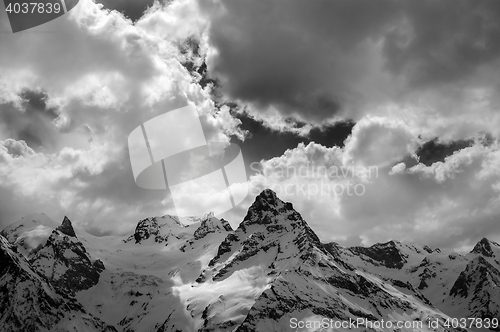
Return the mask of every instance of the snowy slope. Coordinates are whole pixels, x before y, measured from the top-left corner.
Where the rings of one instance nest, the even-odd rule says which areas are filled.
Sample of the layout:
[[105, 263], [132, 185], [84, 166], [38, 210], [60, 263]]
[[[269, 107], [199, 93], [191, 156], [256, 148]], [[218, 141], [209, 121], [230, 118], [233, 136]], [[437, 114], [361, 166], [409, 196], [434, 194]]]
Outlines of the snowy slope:
[[101, 274], [99, 282], [94, 288], [77, 293], [77, 298], [86, 305], [87, 309], [121, 331], [159, 331], [167, 320], [180, 331], [190, 330], [193, 320], [175, 288], [185, 284], [193, 283], [215, 254], [218, 246], [228, 233], [228, 225], [209, 214], [200, 218], [196, 223], [186, 226], [179, 223], [177, 218], [169, 216], [148, 218], [139, 222], [133, 235], [124, 239], [107, 237], [108, 246], [104, 246], [100, 239], [87, 235], [82, 242], [93, 249], [89, 249], [91, 255], [102, 259], [106, 268]]
[[53, 285], [72, 294], [81, 290], [87, 289], [98, 283], [100, 274], [105, 268], [101, 260], [93, 260], [82, 243], [77, 238], [75, 232], [69, 219], [65, 217], [61, 226], [57, 227], [51, 234], [44, 245], [40, 246], [32, 251], [29, 261], [34, 269], [49, 279]]
[[46, 278], [34, 271], [25, 257], [15, 251], [14, 247], [10, 245], [4, 237], [0, 235], [0, 325], [3, 331], [102, 331], [109, 332], [116, 331], [112, 326], [108, 326], [99, 319], [87, 313], [81, 304], [73, 298], [55, 290]]
[[32, 250], [44, 244], [53, 230], [59, 226], [57, 223], [44, 214], [31, 214], [13, 223], [0, 232], [0, 235], [4, 236], [18, 251], [27, 258]]
[[[217, 254], [197, 280], [199, 285], [186, 285], [180, 288], [181, 296], [192, 309], [193, 316], [198, 320], [199, 330], [242, 331], [288, 331], [290, 318], [314, 316], [344, 321], [349, 319], [366, 318], [371, 320], [390, 319], [395, 313], [404, 311], [416, 319], [426, 320], [444, 315], [428, 306], [416, 296], [405, 294], [373, 275], [357, 270], [347, 264], [339, 265], [324, 248], [315, 234], [290, 203], [284, 203], [269, 189], [259, 195], [236, 231], [228, 235], [219, 247]], [[204, 295], [215, 289], [210, 296]]]
[[[442, 321], [450, 315], [478, 315], [486, 313], [477, 308], [489, 308], [488, 314], [497, 314], [499, 244], [481, 241], [470, 254], [464, 256], [392, 241], [367, 248], [359, 247], [345, 248], [335, 243], [321, 244], [317, 236], [291, 204], [281, 201], [272, 190], [265, 190], [259, 195], [236, 230], [232, 230], [228, 222], [215, 218], [213, 214], [190, 218], [190, 225], [183, 225], [176, 216], [149, 217], [139, 221], [133, 234], [124, 237], [114, 236], [96, 237], [74, 227], [67, 217], [59, 225], [43, 215], [30, 215], [1, 231], [10, 244], [3, 244], [21, 262], [14, 264], [23, 268], [2, 270], [2, 280], [8, 280], [6, 310], [0, 313], [1, 322], [12, 321], [14, 306], [23, 307], [12, 301], [23, 288], [16, 288], [19, 273], [30, 275], [33, 301], [25, 301], [33, 306], [16, 315], [18, 320], [25, 316], [34, 320], [42, 310], [45, 322], [33, 331], [44, 331], [43, 326], [75, 327], [74, 331], [103, 331], [114, 328], [118, 331], [291, 331], [290, 319], [317, 321], [323, 319], [342, 321], [357, 319], [424, 322], [439, 319], [441, 326], [436, 329], [427, 327], [421, 331], [460, 331], [442, 327]], [[75, 307], [47, 305], [53, 298]], [[402, 329], [390, 328], [383, 331], [411, 331]], [[11, 331], [25, 331], [12, 325]]]
[[375, 274], [385, 280], [397, 280], [410, 285], [418, 290], [437, 308], [452, 317], [461, 318], [475, 317], [480, 318], [500, 318], [500, 278], [500, 244], [482, 238], [468, 255], [463, 255], [453, 252], [443, 252], [438, 249], [432, 250], [427, 247], [421, 248], [394, 241], [365, 248], [360, 247], [344, 248], [335, 243], [324, 244], [326, 249], [338, 258], [355, 266], [359, 269]]
[[164, 215], [165, 216], [148, 218], [141, 220], [137, 225], [134, 234], [127, 238], [124, 242], [134, 242], [137, 244], [161, 244], [168, 245], [169, 240], [176, 242], [179, 240], [187, 239], [192, 237], [194, 232], [199, 224], [183, 225], [176, 216]]
[[461, 272], [450, 291], [447, 303], [450, 308], [468, 309], [462, 311], [473, 317], [500, 317], [500, 271], [494, 267], [482, 256], [477, 256], [468, 263], [464, 271]]

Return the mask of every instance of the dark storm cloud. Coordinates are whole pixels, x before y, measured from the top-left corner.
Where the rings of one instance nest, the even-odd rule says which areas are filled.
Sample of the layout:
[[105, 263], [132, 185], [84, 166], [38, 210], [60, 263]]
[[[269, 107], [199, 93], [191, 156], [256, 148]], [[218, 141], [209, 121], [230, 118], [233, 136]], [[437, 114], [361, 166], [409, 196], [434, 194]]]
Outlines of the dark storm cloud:
[[404, 3], [402, 22], [400, 29], [396, 29], [387, 34], [384, 46], [384, 54], [386, 58], [387, 68], [396, 73], [403, 75], [414, 85], [429, 85], [454, 81], [465, 78], [476, 70], [480, 66], [497, 59], [500, 53], [500, 2], [491, 0], [469, 1], [464, 0], [456, 1], [452, 0], [438, 1], [426, 0], [422, 1], [408, 1]]
[[[217, 51], [210, 63], [211, 74], [221, 79], [224, 91], [229, 97], [251, 103], [262, 111], [271, 105], [286, 114], [296, 113], [308, 120], [319, 121], [339, 113], [355, 110], [378, 94], [379, 98], [392, 98], [403, 95], [416, 87], [425, 88], [441, 82], [450, 83], [465, 79], [479, 67], [498, 59], [500, 48], [500, 2], [487, 0], [475, 1], [368, 1], [280, 0], [247, 1], [221, 0], [225, 10], [214, 16], [210, 31], [210, 43]], [[200, 6], [207, 6], [204, 2], [200, 1]]]
[[[252, 162], [258, 162], [264, 159], [268, 159], [282, 155], [288, 149], [293, 149], [300, 143], [304, 143], [315, 142], [327, 147], [337, 146], [342, 147], [346, 138], [351, 134], [351, 130], [355, 123], [350, 121], [343, 121], [322, 127], [315, 127], [310, 130], [308, 136], [300, 136], [295, 133], [287, 131], [282, 132], [271, 129], [259, 120], [257, 120], [245, 113], [235, 114], [241, 122], [240, 128], [250, 133], [243, 142], [234, 137], [232, 139], [233, 142], [238, 144], [241, 148], [249, 175], [255, 171], [249, 167]], [[299, 127], [305, 124], [296, 121], [295, 126]]]
[[57, 127], [52, 123], [59, 115], [56, 109], [48, 107], [46, 103], [48, 96], [43, 92], [25, 90], [19, 95], [22, 99], [22, 110], [18, 110], [12, 103], [0, 105], [0, 126], [2, 133], [0, 139], [12, 138], [16, 140], [24, 140], [32, 149], [45, 148], [52, 148], [56, 143]]
[[356, 51], [356, 47], [363, 41], [380, 33], [393, 17], [396, 6], [390, 1], [274, 1], [222, 1], [228, 12], [212, 22], [210, 34], [211, 41], [219, 53], [212, 66], [213, 73], [221, 78], [226, 92], [234, 97], [255, 103], [259, 107], [278, 106], [284, 113], [307, 112], [307, 118], [318, 119], [327, 118], [338, 111], [342, 101], [349, 92], [345, 86], [350, 75], [357, 75], [357, 69], [347, 62], [346, 56]]
[[143, 14], [145, 10], [149, 7], [153, 5], [154, 0], [98, 0], [97, 3], [102, 3], [104, 6], [104, 8], [115, 10], [122, 13], [133, 21], [137, 21]]
[[[446, 157], [451, 156], [455, 152], [465, 148], [474, 145], [474, 139], [464, 140], [459, 140], [450, 142], [445, 144], [438, 141], [438, 139], [434, 139], [424, 143], [416, 152], [417, 157], [418, 155], [419, 162], [427, 166], [431, 166], [434, 162], [444, 162]], [[407, 165], [408, 168], [412, 166]]]

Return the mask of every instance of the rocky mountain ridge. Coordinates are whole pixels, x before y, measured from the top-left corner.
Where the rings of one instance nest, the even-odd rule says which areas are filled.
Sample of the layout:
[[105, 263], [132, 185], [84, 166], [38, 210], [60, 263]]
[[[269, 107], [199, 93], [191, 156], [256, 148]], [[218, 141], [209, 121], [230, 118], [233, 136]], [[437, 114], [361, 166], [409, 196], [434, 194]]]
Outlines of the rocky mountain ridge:
[[16, 249], [0, 234], [0, 323], [4, 331], [95, 331], [114, 332], [115, 328], [106, 324], [98, 318], [88, 313], [78, 301], [64, 292], [57, 290], [45, 276], [34, 269], [22, 254], [18, 254]]
[[395, 278], [416, 288], [432, 303], [440, 310], [454, 317], [470, 317], [491, 318], [500, 317], [500, 262], [500, 245], [483, 237], [468, 254], [462, 255], [455, 252], [444, 252], [439, 249], [422, 248], [393, 241], [364, 248], [358, 247], [344, 248], [334, 243], [325, 244], [325, 248], [334, 255], [360, 269], [380, 276], [385, 279]]
[[[125, 237], [96, 237], [74, 227], [67, 216], [59, 226], [44, 215], [30, 215], [1, 231], [0, 291], [5, 295], [0, 320], [13, 331], [283, 331], [289, 330], [291, 319], [317, 321], [325, 318], [334, 321], [365, 319], [371, 321], [387, 321], [440, 322], [438, 329], [426, 327], [425, 331], [463, 331], [459, 328], [445, 327], [444, 322], [450, 317], [498, 317], [500, 245], [483, 238], [467, 256], [393, 241], [366, 247], [345, 248], [335, 243], [322, 244], [316, 234], [291, 204], [280, 200], [272, 190], [264, 190], [255, 200], [244, 219], [234, 231], [226, 220], [219, 220], [212, 214], [193, 219], [191, 225], [184, 225], [174, 216], [153, 217], [140, 220], [132, 235]], [[358, 330], [370, 330], [361, 325]], [[26, 308], [18, 312], [13, 308]]]

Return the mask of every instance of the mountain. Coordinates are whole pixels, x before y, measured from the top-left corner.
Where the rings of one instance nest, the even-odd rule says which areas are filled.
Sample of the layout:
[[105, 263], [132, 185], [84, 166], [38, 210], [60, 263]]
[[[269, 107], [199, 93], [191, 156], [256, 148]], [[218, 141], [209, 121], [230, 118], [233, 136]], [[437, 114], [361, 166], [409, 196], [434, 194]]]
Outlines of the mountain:
[[169, 238], [174, 238], [179, 239], [188, 237], [193, 234], [190, 231], [192, 227], [188, 230], [189, 226], [183, 225], [176, 216], [164, 215], [166, 216], [148, 218], [141, 220], [137, 225], [134, 234], [125, 241], [128, 242], [134, 240], [136, 244], [147, 242], [163, 243], [168, 241]]
[[374, 245], [366, 248], [360, 247], [344, 248], [335, 243], [330, 243], [323, 245], [331, 254], [361, 270], [377, 275], [386, 280], [396, 279], [408, 284], [415, 288], [438, 309], [453, 317], [467, 318], [472, 317], [493, 319], [500, 317], [500, 296], [499, 289], [500, 262], [500, 245], [487, 239], [483, 239], [477, 243], [469, 254], [463, 255], [453, 252], [444, 252], [439, 249], [431, 249], [425, 246], [421, 248], [417, 246], [405, 244], [395, 241]]
[[482, 255], [482, 256], [490, 258], [496, 258], [497, 260], [497, 265], [498, 263], [498, 259], [500, 259], [500, 244], [497, 243], [489, 240], [485, 238], [484, 238], [476, 244], [472, 250], [471, 253]]
[[[177, 217], [169, 215], [145, 218], [139, 221], [133, 233], [126, 237], [114, 236], [95, 237], [76, 227], [66, 216], [60, 225], [44, 215], [30, 215], [14, 223], [2, 231], [0, 286], [2, 306], [0, 320], [11, 331], [67, 331], [117, 331], [124, 332], [159, 331], [293, 331], [292, 322], [308, 323], [310, 328], [297, 330], [322, 331], [317, 322], [340, 324], [344, 322], [360, 322], [353, 331], [406, 331], [396, 326], [398, 320], [420, 325], [419, 331], [465, 331], [444, 325], [449, 317], [487, 317], [498, 314], [498, 244], [483, 239], [469, 254], [464, 255], [392, 241], [367, 247], [345, 248], [336, 243], [322, 244], [313, 230], [291, 204], [280, 200], [272, 190], [265, 190], [255, 198], [244, 219], [234, 231], [226, 220], [220, 220], [210, 213], [200, 217], [191, 217], [189, 226], [182, 224]], [[372, 328], [373, 324], [381, 321], [390, 322], [394, 326], [383, 329]]]
[[102, 331], [109, 332], [116, 331], [115, 327], [109, 326], [96, 317], [88, 313], [75, 299], [57, 291], [44, 276], [35, 271], [23, 255], [19, 254], [16, 250], [4, 237], [0, 235], [0, 323], [3, 331]]
[[500, 273], [498, 269], [493, 266], [482, 256], [477, 256], [468, 263], [464, 271], [462, 271], [452, 287], [449, 294], [453, 299], [455, 306], [465, 306], [473, 317], [490, 317], [488, 318], [500, 317]]
[[[219, 247], [216, 255], [196, 281], [200, 284], [191, 288], [191, 293], [198, 294], [212, 288], [219, 288], [219, 297], [209, 300], [195, 295], [196, 304], [192, 305], [192, 315], [203, 322], [198, 330], [204, 331], [286, 331], [291, 318], [310, 319], [315, 317], [320, 320], [326, 318], [341, 321], [364, 319], [378, 321], [382, 319], [396, 321], [399, 312], [406, 312], [408, 321], [417, 318], [425, 321], [445, 317], [419, 298], [420, 294], [407, 295], [391, 284], [385, 283], [375, 276], [364, 273], [347, 264], [339, 265], [323, 246], [317, 236], [290, 203], [283, 202], [270, 190], [264, 190], [256, 199], [242, 222], [234, 233], [229, 234]], [[234, 291], [236, 281], [238, 285], [238, 292]]]
[[13, 223], [0, 232], [0, 235], [6, 238], [8, 242], [12, 244], [12, 246], [16, 248], [18, 252], [22, 254], [26, 257], [36, 248], [44, 244], [53, 230], [59, 226], [56, 222], [52, 220], [46, 215], [42, 213], [43, 214], [31, 214]]
[[223, 219], [218, 219], [214, 217], [213, 212], [200, 219], [200, 225], [194, 233], [194, 240], [198, 240], [205, 237], [210, 233], [221, 232], [232, 232], [233, 230], [229, 223]]
[[83, 245], [77, 238], [71, 222], [66, 216], [61, 225], [51, 232], [51, 234], [44, 245], [36, 248], [32, 253], [29, 260], [33, 268], [48, 278], [54, 286], [61, 288], [72, 294], [81, 290], [87, 289], [97, 284], [99, 280], [99, 275], [105, 268], [103, 262], [98, 259], [93, 261]]
[[400, 269], [411, 260], [411, 257], [432, 253], [431, 248], [419, 248], [415, 246], [409, 246], [396, 241], [390, 241], [386, 243], [377, 243], [370, 247], [354, 247], [348, 248], [353, 254], [358, 256], [363, 260], [375, 265], [380, 265], [389, 268]]

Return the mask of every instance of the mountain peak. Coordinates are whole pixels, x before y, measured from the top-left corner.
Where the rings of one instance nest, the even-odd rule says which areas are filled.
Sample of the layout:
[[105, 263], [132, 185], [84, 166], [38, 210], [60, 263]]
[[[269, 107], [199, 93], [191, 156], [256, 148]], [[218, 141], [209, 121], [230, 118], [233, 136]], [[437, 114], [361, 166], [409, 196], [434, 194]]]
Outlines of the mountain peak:
[[202, 216], [202, 220], [210, 219], [211, 218], [215, 217], [215, 213], [212, 211], [210, 212], [209, 212]]
[[226, 231], [230, 232], [234, 231], [232, 227], [231, 226], [228, 221], [223, 218], [221, 218], [220, 221]]
[[[500, 280], [500, 272], [496, 269], [482, 256], [478, 256], [468, 262], [468, 263], [465, 269], [460, 274], [450, 291], [450, 295], [454, 297], [460, 296], [465, 298], [469, 297], [469, 295], [478, 293], [480, 289], [492, 287], [493, 288], [498, 288], [498, 284]], [[490, 305], [486, 305], [486, 310], [489, 310]], [[484, 317], [490, 316], [489, 314]], [[487, 292], [491, 293], [491, 290]], [[495, 317], [493, 313], [492, 317]]]
[[[6, 238], [0, 235], [0, 288], [2, 292], [2, 305], [0, 311], [0, 319], [2, 323], [2, 330], [7, 331], [63, 331], [76, 330], [75, 326], [80, 330], [90, 331], [117, 331], [113, 326], [109, 326], [99, 319], [86, 311], [82, 305], [74, 298], [72, 293], [54, 286], [44, 273], [38, 270], [8, 242]], [[74, 285], [80, 285], [85, 279], [81, 276], [82, 272], [87, 270], [85, 266], [74, 270], [74, 273], [70, 275], [70, 280], [74, 281]], [[61, 269], [50, 269], [57, 272]]]
[[66, 235], [77, 238], [76, 234], [73, 228], [72, 224], [70, 220], [66, 215], [63, 220], [61, 225], [58, 227], [56, 229]]
[[384, 243], [380, 243], [374, 244], [374, 246], [389, 247], [396, 247], [402, 243], [396, 240], [391, 240], [389, 241]]
[[279, 202], [281, 202], [281, 200], [279, 199], [274, 191], [270, 189], [264, 189], [256, 198], [256, 203], [257, 201], [261, 202], [265, 202], [271, 205], [275, 205]]
[[359, 246], [348, 248], [348, 249], [355, 254], [362, 254], [379, 263], [389, 268], [394, 268], [398, 269], [402, 268], [407, 261], [408, 256], [402, 252], [401, 247], [401, 242], [396, 241], [392, 240], [384, 243], [377, 243], [369, 247], [363, 247]]
[[190, 227], [189, 225], [185, 225], [179, 221], [178, 217], [171, 215], [164, 215], [160, 217], [150, 217], [140, 220], [137, 225], [133, 235], [126, 239], [125, 243], [134, 239], [136, 244], [140, 243], [145, 240], [147, 240], [151, 237], [155, 243], [165, 243], [171, 235], [178, 239], [184, 236], [183, 233], [190, 232], [185, 230]]
[[435, 252], [439, 253], [442, 251], [438, 248], [433, 249], [427, 245], [424, 245], [423, 248], [427, 253], [431, 254]]
[[255, 200], [248, 210], [248, 212], [244, 220], [245, 224], [258, 223], [262, 223], [266, 224], [270, 222], [270, 216], [276, 216], [280, 214], [287, 214], [291, 212], [294, 212], [292, 203], [286, 203], [279, 199], [275, 192], [270, 189], [264, 189], [255, 199]]
[[[286, 203], [277, 197], [276, 193], [270, 189], [265, 189], [255, 199], [254, 203], [250, 207], [243, 221], [240, 225], [244, 227], [253, 224], [272, 224], [279, 223], [279, 220], [284, 219], [288, 219], [287, 223], [290, 221], [299, 220], [299, 215], [293, 208], [292, 203], [286, 202]], [[281, 215], [283, 218], [276, 218]]]
[[223, 219], [220, 220], [215, 217], [214, 214], [209, 214], [204, 216], [199, 226], [194, 233], [194, 240], [198, 240], [204, 237], [208, 234], [218, 232], [231, 232], [233, 231], [231, 227], [228, 222]]
[[[150, 219], [154, 219], [155, 221], [159, 221], [158, 219], [165, 221], [163, 224], [168, 224], [175, 227], [179, 226], [180, 228], [188, 227], [180, 221], [178, 217], [174, 215], [167, 214], [159, 217], [148, 218]], [[206, 214], [209, 215], [210, 213]]]
[[486, 257], [492, 257], [494, 256], [494, 252], [491, 246], [495, 246], [500, 247], [498, 243], [491, 241], [486, 238], [484, 238], [481, 240], [476, 244], [471, 252], [472, 253], [480, 254]]

